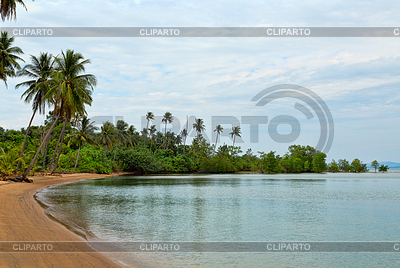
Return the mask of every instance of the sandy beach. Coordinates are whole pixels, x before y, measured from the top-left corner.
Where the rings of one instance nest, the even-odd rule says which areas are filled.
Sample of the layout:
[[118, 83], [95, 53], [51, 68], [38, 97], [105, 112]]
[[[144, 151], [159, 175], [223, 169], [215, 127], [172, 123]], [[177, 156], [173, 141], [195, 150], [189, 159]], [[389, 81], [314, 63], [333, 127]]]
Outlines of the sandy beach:
[[[33, 196], [37, 190], [51, 185], [86, 179], [106, 177], [108, 175], [88, 174], [73, 174], [69, 175], [46, 177], [32, 177], [34, 183], [11, 183], [0, 182], [0, 241], [6, 242], [11, 241], [85, 241], [83, 238], [69, 231], [62, 225], [50, 219], [45, 213], [43, 208], [35, 200]], [[83, 243], [80, 250], [86, 251], [87, 248], [88, 253], [0, 253], [0, 267], [97, 267], [122, 267], [101, 253], [93, 253], [91, 248]]]

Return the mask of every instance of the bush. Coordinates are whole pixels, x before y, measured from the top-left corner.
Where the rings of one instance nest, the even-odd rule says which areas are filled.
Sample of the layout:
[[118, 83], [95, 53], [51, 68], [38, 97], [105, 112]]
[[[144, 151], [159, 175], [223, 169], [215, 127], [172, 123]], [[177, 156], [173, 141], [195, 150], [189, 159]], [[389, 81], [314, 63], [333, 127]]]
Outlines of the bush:
[[226, 173], [235, 172], [238, 170], [235, 166], [234, 163], [231, 158], [225, 157], [222, 155], [218, 155], [213, 157], [208, 158], [206, 157], [202, 158], [200, 169], [200, 171], [211, 173]]
[[190, 172], [194, 170], [194, 165], [192, 161], [188, 156], [184, 155], [178, 155], [175, 157], [169, 157], [161, 158], [164, 164], [164, 167], [165, 171], [170, 172], [178, 173], [183, 172]]
[[[108, 174], [113, 171], [113, 164], [112, 160], [107, 158], [102, 150], [96, 149], [93, 147], [85, 147], [81, 149], [79, 161], [77, 167], [76, 172], [87, 173], [93, 173]], [[60, 156], [59, 165], [58, 169], [70, 171], [73, 171], [78, 151], [70, 151], [68, 154]]]
[[161, 161], [147, 149], [142, 147], [138, 147], [134, 148], [125, 149], [127, 148], [120, 149], [117, 153], [116, 160], [119, 164], [121, 169], [124, 171], [132, 172], [151, 173], [158, 173], [164, 171], [165, 169], [164, 163]]

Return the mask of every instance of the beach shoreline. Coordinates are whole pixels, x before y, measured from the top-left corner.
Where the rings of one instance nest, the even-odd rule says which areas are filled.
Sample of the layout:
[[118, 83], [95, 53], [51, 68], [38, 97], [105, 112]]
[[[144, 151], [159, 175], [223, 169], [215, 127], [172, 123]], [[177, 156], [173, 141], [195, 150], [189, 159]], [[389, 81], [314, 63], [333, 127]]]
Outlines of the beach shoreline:
[[[51, 219], [46, 215], [45, 210], [34, 197], [36, 191], [52, 185], [60, 184], [87, 179], [102, 178], [110, 176], [115, 176], [120, 174], [101, 175], [99, 174], [64, 174], [60, 176], [40, 176], [30, 177], [35, 181], [32, 183], [24, 183], [4, 182], [0, 184], [0, 241], [6, 242], [11, 241], [20, 243], [24, 241], [29, 242], [38, 242], [77, 241], [86, 241], [84, 238], [74, 233], [61, 224]], [[52, 253], [48, 254], [28, 252], [6, 253], [0, 252], [0, 268], [7, 267], [124, 267], [108, 257], [100, 253], [93, 253], [93, 249], [84, 243], [79, 250], [87, 253]]]

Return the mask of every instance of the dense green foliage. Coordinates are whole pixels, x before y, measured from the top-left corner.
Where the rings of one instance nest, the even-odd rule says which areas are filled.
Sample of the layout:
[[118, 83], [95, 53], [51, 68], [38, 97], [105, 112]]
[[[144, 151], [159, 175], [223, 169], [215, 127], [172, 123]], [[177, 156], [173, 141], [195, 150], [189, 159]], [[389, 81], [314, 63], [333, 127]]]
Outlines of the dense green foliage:
[[[202, 136], [200, 130], [190, 145], [183, 145], [183, 140], [181, 136], [170, 132], [165, 132], [165, 128], [160, 131], [154, 130], [155, 126], [149, 126], [150, 131], [139, 133], [134, 126], [130, 126], [123, 121], [118, 121], [116, 125], [106, 121], [97, 133], [95, 126], [88, 127], [90, 123], [86, 117], [71, 123], [67, 123], [64, 131], [65, 135], [57, 168], [57, 172], [73, 172], [76, 164], [76, 172], [107, 173], [118, 171], [146, 174], [155, 173], [184, 173], [191, 172], [214, 173], [227, 173], [244, 171], [268, 173], [337, 172], [367, 172], [366, 165], [358, 159], [354, 159], [350, 164], [345, 158], [326, 164], [326, 154], [321, 152], [310, 146], [292, 145], [288, 147], [288, 152], [281, 156], [274, 151], [253, 153], [250, 148], [245, 154], [241, 151], [240, 147], [224, 145], [215, 148], [215, 144], [209, 144]], [[19, 154], [24, 137], [25, 129], [18, 130], [6, 130], [0, 127], [0, 171], [3, 176], [9, 176], [15, 171], [16, 163], [20, 160], [22, 169], [26, 168], [43, 139], [46, 131], [54, 121], [51, 112], [47, 117], [45, 126], [31, 126], [28, 134], [24, 156], [20, 159]], [[61, 119], [56, 125], [53, 130], [47, 146], [42, 149], [32, 172], [51, 170], [50, 166], [54, 159], [57, 145], [64, 123]], [[385, 171], [385, 167], [380, 167], [379, 171]]]
[[389, 168], [388, 169], [388, 165], [383, 165], [383, 164], [379, 166], [379, 171], [382, 172], [387, 172]]
[[[114, 167], [114, 164], [111, 159], [104, 155], [102, 151], [92, 146], [88, 146], [81, 149], [79, 163], [77, 167], [76, 172], [108, 174], [112, 172]], [[70, 150], [65, 154], [61, 155], [59, 162], [59, 170], [64, 170], [71, 171], [74, 169], [74, 165], [77, 157], [77, 150]]]

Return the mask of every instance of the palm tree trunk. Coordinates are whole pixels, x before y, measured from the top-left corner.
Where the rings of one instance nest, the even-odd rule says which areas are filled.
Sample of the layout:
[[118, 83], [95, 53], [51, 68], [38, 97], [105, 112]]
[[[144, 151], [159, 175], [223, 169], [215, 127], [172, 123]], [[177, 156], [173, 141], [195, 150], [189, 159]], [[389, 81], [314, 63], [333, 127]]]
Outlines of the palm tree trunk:
[[118, 145], [116, 145], [115, 147], [114, 158], [113, 156], [113, 161], [115, 161], [117, 150]]
[[233, 146], [234, 147], [236, 135], [234, 135]]
[[218, 138], [218, 131], [217, 133], [216, 142], [214, 147], [214, 151], [215, 153], [216, 149]]
[[78, 153], [76, 161], [73, 172], [75, 173], [76, 169], [79, 159], [81, 147], [81, 143], [80, 141], [79, 146]]
[[[147, 133], [146, 133], [144, 141], [144, 147], [146, 145], [147, 137]], [[148, 130], [149, 120], [147, 120], [146, 130]]]
[[[38, 156], [44, 144], [44, 140], [43, 140], [33, 159], [30, 165], [27, 170], [26, 170], [22, 176], [24, 178], [26, 178], [29, 173], [33, 167], [34, 163], [35, 163]], [[47, 139], [50, 135], [50, 134], [59, 118], [59, 114], [56, 119], [51, 126], [51, 127], [46, 135], [45, 139]]]
[[46, 159], [48, 150], [48, 146], [50, 139], [50, 135], [47, 139], [45, 147], [44, 156], [43, 163], [43, 167], [47, 166], [46, 165]]
[[[36, 113], [38, 106], [38, 104], [37, 104], [34, 110], [34, 112], [31, 118], [26, 131], [22, 147], [20, 155], [20, 158], [22, 158], [26, 141], [30, 128], [31, 125]], [[22, 161], [18, 161], [17, 167], [15, 173], [18, 173], [18, 170], [20, 166], [21, 162]]]
[[58, 165], [59, 158], [61, 154], [63, 141], [64, 140], [64, 136], [66, 124], [66, 120], [65, 119], [61, 133], [61, 139], [59, 151], [57, 156], [55, 164], [52, 172], [50, 173], [54, 173], [55, 172]]
[[166, 137], [167, 139], [166, 134], [166, 129], [167, 123], [165, 123], [165, 128], [164, 141], [164, 145], [163, 149], [165, 149], [166, 143]]
[[[45, 151], [43, 163], [43, 167], [47, 166], [46, 165], [46, 161], [48, 150], [48, 146], [50, 139], [51, 135], [49, 135], [46, 142]], [[52, 118], [53, 122], [55, 119], [55, 117], [54, 112]], [[50, 169], [50, 166], [49, 167]]]
[[55, 149], [53, 154], [52, 159], [48, 167], [48, 169], [52, 169], [51, 168], [53, 164], [57, 153], [59, 148], [60, 140], [61, 142], [62, 133], [62, 131], [59, 136], [59, 138]]
[[186, 145], [185, 147], [186, 139], [186, 135], [184, 141], [183, 155], [185, 155], [185, 151]]
[[152, 145], [153, 141], [152, 143], [152, 137], [151, 140], [150, 150], [152, 153]]

